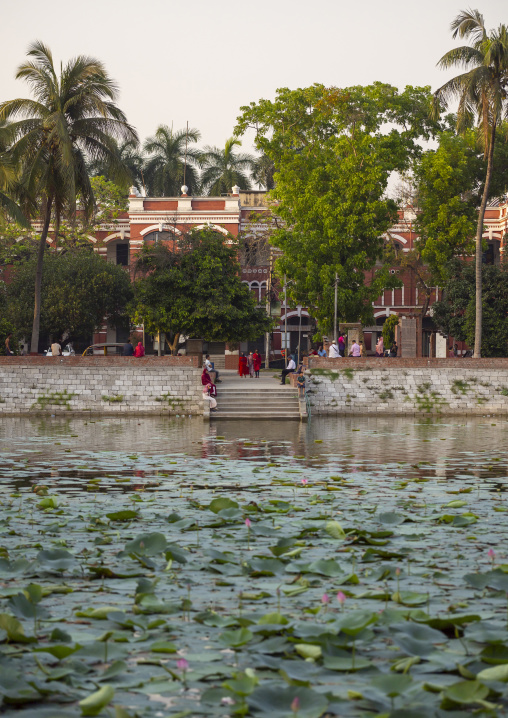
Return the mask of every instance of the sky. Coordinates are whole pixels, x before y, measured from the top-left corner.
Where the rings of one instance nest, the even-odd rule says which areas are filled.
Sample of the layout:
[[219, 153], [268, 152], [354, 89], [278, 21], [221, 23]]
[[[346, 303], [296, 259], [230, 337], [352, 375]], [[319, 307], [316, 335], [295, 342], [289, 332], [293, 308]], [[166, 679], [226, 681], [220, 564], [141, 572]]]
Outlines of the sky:
[[[402, 88], [408, 84], [437, 88], [456, 72], [443, 72], [435, 66], [442, 54], [461, 42], [452, 40], [449, 24], [461, 9], [479, 8], [489, 29], [508, 22], [507, 0], [483, 0], [482, 4], [460, 4], [455, 0], [393, 0], [389, 2], [340, 0], [258, 0], [254, 2], [158, 0], [90, 0], [78, 3], [74, 0], [26, 0], [8, 3], [3, 12], [0, 30], [0, 100], [30, 96], [26, 83], [13, 79], [18, 65], [24, 62], [27, 46], [36, 39], [51, 47], [56, 64], [83, 53], [100, 59], [121, 88], [118, 103], [143, 140], [163, 123], [181, 130], [187, 123], [201, 132], [200, 148], [206, 145], [222, 146], [231, 135], [241, 106], [262, 98], [274, 98], [277, 87], [303, 88], [316, 82], [340, 87], [382, 81]], [[252, 137], [245, 137], [243, 151], [252, 151]]]

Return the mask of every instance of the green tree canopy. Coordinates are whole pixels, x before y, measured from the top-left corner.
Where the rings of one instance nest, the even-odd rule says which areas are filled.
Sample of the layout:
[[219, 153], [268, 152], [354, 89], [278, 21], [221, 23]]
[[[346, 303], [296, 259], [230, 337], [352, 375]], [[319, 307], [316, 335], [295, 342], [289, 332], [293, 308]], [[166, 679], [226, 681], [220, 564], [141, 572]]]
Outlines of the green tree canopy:
[[201, 337], [210, 341], [238, 341], [256, 338], [271, 326], [264, 310], [256, 306], [255, 298], [246, 285], [241, 283], [238, 259], [238, 241], [231, 236], [227, 237], [210, 229], [191, 232], [179, 238], [177, 246], [158, 244], [143, 248], [136, 266], [135, 299], [132, 305], [131, 315], [135, 322], [144, 324], [150, 333], [166, 332], [174, 354], [181, 333], [191, 337]]
[[[449, 278], [444, 287], [443, 299], [433, 305], [433, 320], [441, 331], [460, 341], [466, 341], [470, 346], [474, 346], [475, 332], [475, 267], [474, 263], [455, 260], [450, 263], [448, 272]], [[504, 261], [499, 265], [483, 265], [483, 318], [484, 324], [483, 355], [487, 357], [508, 357], [508, 262]]]
[[428, 88], [406, 88], [402, 93], [390, 85], [376, 83], [368, 87], [330, 88], [319, 85], [297, 90], [280, 89], [274, 101], [262, 100], [243, 108], [235, 131], [240, 134], [251, 128], [255, 128], [257, 148], [270, 158], [277, 169], [275, 189], [269, 194], [273, 200], [272, 211], [276, 219], [271, 242], [285, 253], [276, 265], [280, 274], [286, 273], [293, 282], [288, 290], [293, 299], [312, 308], [322, 330], [331, 331], [334, 311], [334, 281], [337, 274], [339, 315], [344, 321], [372, 320], [372, 302], [384, 289], [399, 283], [381, 263], [383, 253], [383, 235], [396, 216], [396, 204], [384, 196], [390, 174], [395, 170], [404, 171], [420, 152], [419, 138], [429, 138], [437, 126], [430, 118], [431, 96]]
[[[75, 337], [90, 336], [106, 321], [114, 326], [126, 320], [126, 306], [133, 296], [132, 287], [129, 275], [124, 268], [107, 262], [95, 252], [81, 248], [61, 253], [46, 251], [44, 258], [44, 271], [42, 289], [41, 332], [60, 338], [65, 336], [70, 342]], [[33, 314], [34, 299], [32, 290], [38, 259], [34, 256], [30, 260], [14, 266], [10, 282], [5, 289], [6, 313], [19, 334], [29, 335]]]

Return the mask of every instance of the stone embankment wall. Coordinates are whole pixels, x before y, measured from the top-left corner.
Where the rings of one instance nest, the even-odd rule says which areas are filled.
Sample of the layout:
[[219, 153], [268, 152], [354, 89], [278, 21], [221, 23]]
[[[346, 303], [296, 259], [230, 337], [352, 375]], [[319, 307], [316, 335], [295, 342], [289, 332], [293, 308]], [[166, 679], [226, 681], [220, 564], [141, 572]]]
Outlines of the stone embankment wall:
[[40, 412], [51, 414], [67, 412], [84, 413], [132, 414], [203, 414], [202, 390], [197, 357], [108, 357], [104, 356], [82, 357], [31, 357], [0, 357], [0, 414], [28, 414]]
[[409, 414], [508, 415], [508, 359], [405, 359], [401, 358], [355, 359], [325, 359], [312, 357], [307, 375], [307, 387], [313, 414], [353, 414], [404, 415]]

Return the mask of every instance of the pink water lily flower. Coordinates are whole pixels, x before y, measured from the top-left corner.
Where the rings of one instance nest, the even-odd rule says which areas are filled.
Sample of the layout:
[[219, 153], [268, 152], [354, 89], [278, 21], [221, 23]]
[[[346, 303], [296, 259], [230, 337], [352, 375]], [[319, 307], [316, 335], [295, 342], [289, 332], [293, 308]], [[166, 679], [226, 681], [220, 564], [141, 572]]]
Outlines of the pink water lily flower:
[[182, 671], [184, 672], [189, 669], [189, 664], [187, 660], [184, 658], [180, 658], [177, 662], [177, 668]]
[[330, 599], [327, 593], [324, 593], [321, 599], [322, 603], [326, 605], [327, 604], [330, 602]]
[[495, 552], [491, 547], [488, 552], [488, 555], [491, 560], [495, 560], [493, 559], [496, 557], [496, 553]]
[[307, 485], [308, 481], [308, 479], [304, 477], [304, 478], [301, 479], [301, 482], [303, 486]]
[[291, 708], [292, 712], [296, 714], [298, 712], [300, 705], [300, 700], [298, 696], [297, 696], [292, 700], [291, 704]]
[[251, 527], [251, 522], [249, 518], [246, 518], [245, 520], [245, 524], [248, 529]]
[[344, 593], [341, 591], [340, 590], [337, 594], [337, 599], [341, 606], [343, 606], [346, 601], [346, 597]]

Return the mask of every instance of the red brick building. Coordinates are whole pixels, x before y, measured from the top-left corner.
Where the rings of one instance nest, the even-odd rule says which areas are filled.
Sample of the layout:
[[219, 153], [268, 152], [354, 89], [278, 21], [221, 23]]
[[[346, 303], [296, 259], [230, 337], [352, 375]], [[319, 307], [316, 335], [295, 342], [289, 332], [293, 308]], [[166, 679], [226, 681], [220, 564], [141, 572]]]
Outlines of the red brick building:
[[[209, 227], [225, 235], [241, 236], [251, 248], [242, 257], [242, 279], [256, 296], [259, 303], [270, 307], [272, 314], [280, 318], [279, 325], [271, 336], [270, 345], [273, 356], [280, 356], [285, 345], [294, 350], [299, 342], [304, 352], [315, 330], [314, 323], [305, 308], [288, 308], [287, 317], [288, 336], [285, 341], [285, 309], [280, 284], [274, 286], [271, 275], [274, 252], [259, 251], [255, 239], [266, 234], [266, 228], [261, 220], [269, 211], [263, 191], [241, 191], [239, 187], [233, 187], [230, 195], [218, 197], [190, 197], [183, 186], [181, 197], [143, 197], [132, 187], [127, 212], [111, 223], [103, 225], [90, 240], [97, 244], [97, 251], [109, 261], [131, 267], [137, 254], [144, 243], [152, 241], [176, 241], [181, 233], [193, 228]], [[415, 277], [407, 271], [400, 276], [404, 284], [401, 288], [385, 291], [373, 304], [375, 324], [364, 329], [367, 350], [371, 351], [386, 319], [391, 313], [410, 318], [421, 309], [422, 301]], [[508, 237], [508, 196], [501, 201], [493, 201], [486, 210], [484, 237], [489, 245], [484, 258], [488, 262], [497, 262], [504, 251]], [[386, 235], [401, 253], [411, 251], [416, 235], [414, 230], [415, 210], [410, 207], [400, 210], [398, 221]], [[432, 322], [430, 309], [433, 302], [441, 296], [437, 286], [431, 290], [429, 310], [423, 320], [423, 341], [417, 352], [425, 356], [446, 356], [446, 339], [435, 332]], [[95, 341], [124, 341], [124, 332], [105, 326], [95, 337]], [[229, 350], [224, 343], [211, 343], [204, 347], [212, 354], [228, 354]], [[251, 350], [255, 347], [264, 352], [265, 338], [260, 336], [259, 341], [242, 344], [240, 350]], [[270, 290], [270, 303], [266, 301]], [[395, 266], [391, 271], [400, 272]]]

